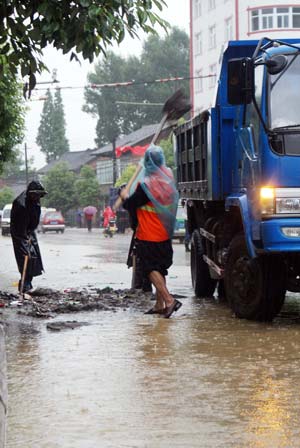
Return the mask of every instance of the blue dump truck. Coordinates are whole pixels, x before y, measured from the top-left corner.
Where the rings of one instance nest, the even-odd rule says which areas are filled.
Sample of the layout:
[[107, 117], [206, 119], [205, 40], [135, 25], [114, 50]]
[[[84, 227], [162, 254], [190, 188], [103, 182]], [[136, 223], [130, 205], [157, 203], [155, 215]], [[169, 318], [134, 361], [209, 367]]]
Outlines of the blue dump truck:
[[191, 235], [191, 274], [194, 291], [197, 296], [212, 296], [216, 288], [238, 317], [269, 322], [281, 311], [287, 291], [300, 292], [300, 39], [281, 41], [264, 38], [259, 41], [230, 41], [223, 55], [214, 107], [202, 113], [175, 129], [176, 159], [178, 188], [181, 198], [189, 199], [188, 224]]

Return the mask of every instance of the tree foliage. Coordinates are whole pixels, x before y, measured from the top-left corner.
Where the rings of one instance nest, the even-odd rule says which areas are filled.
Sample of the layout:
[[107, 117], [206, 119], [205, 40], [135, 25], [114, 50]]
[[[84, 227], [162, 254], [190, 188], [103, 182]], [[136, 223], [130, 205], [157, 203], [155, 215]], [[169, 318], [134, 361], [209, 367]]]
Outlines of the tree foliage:
[[173, 146], [172, 137], [169, 137], [169, 138], [162, 140], [159, 142], [159, 146], [163, 149], [165, 157], [166, 165], [170, 168], [171, 168], [174, 173], [175, 165], [174, 150]]
[[117, 180], [115, 184], [115, 187], [119, 187], [124, 184], [127, 184], [133, 175], [136, 169], [136, 165], [135, 165], [131, 164], [133, 165], [128, 165], [123, 171], [121, 175]]
[[[127, 134], [145, 125], [160, 122], [162, 106], [144, 105], [146, 103], [164, 103], [169, 96], [182, 85], [188, 93], [189, 87], [189, 80], [169, 83], [157, 83], [146, 82], [162, 78], [177, 77], [189, 77], [189, 38], [187, 34], [175, 27], [171, 30], [170, 34], [163, 38], [156, 36], [150, 36], [144, 44], [141, 57], [132, 56], [126, 59], [111, 52], [108, 53], [106, 59], [102, 59], [96, 64], [94, 72], [89, 74], [88, 80], [91, 85], [96, 84], [124, 82], [131, 80], [137, 81], [134, 85], [126, 87], [103, 88], [99, 89], [88, 86], [85, 91], [85, 104], [83, 109], [87, 112], [98, 118], [96, 130], [96, 145], [102, 146], [122, 134]], [[127, 103], [145, 103], [140, 105]]]
[[54, 207], [64, 213], [70, 209], [76, 206], [76, 199], [75, 184], [76, 176], [73, 172], [69, 171], [68, 165], [64, 162], [58, 164], [50, 170], [48, 174], [43, 178], [43, 183], [48, 193], [43, 200], [45, 207]]
[[46, 156], [47, 164], [52, 160], [56, 160], [64, 153], [69, 150], [69, 144], [65, 134], [66, 131], [65, 126], [66, 125], [65, 120], [64, 111], [60, 89], [56, 89], [54, 99], [49, 88], [46, 93], [46, 99], [43, 105], [40, 124], [36, 141], [41, 150]]
[[0, 79], [0, 174], [2, 171], [4, 162], [15, 159], [13, 151], [16, 146], [17, 145], [22, 142], [24, 135], [24, 126], [25, 106], [21, 94], [20, 86], [14, 76], [6, 72]]
[[6, 186], [1, 189], [0, 190], [0, 209], [2, 210], [5, 205], [13, 202], [15, 196], [13, 190], [9, 187]]
[[95, 174], [94, 170], [89, 166], [83, 166], [81, 169], [79, 178], [75, 181], [75, 189], [77, 201], [77, 206], [84, 207], [89, 205], [98, 206], [100, 197], [100, 187]]
[[[22, 175], [26, 172], [25, 159], [24, 154], [19, 146], [13, 149], [15, 150], [11, 154], [10, 159], [4, 163], [3, 168], [2, 177], [17, 176]], [[27, 164], [28, 172], [31, 177], [34, 177], [35, 169], [33, 166], [34, 161], [34, 157], [32, 157], [27, 160]]]
[[50, 44], [66, 53], [72, 51], [70, 59], [77, 58], [75, 51], [92, 62], [95, 55], [105, 52], [107, 46], [114, 42], [120, 43], [124, 38], [126, 31], [134, 37], [140, 28], [146, 32], [154, 32], [154, 27], [157, 23], [164, 27], [168, 26], [153, 9], [161, 10], [165, 4], [164, 0], [108, 0], [104, 1], [92, 0], [57, 1], [53, 0], [29, 0], [23, 1], [15, 0], [1, 1], [0, 8], [0, 44], [1, 48], [0, 65], [7, 64], [11, 72], [16, 73], [18, 68], [21, 67], [22, 76], [29, 75], [29, 89], [33, 88], [35, 84], [35, 72], [40, 72], [44, 66], [41, 57], [43, 48]]

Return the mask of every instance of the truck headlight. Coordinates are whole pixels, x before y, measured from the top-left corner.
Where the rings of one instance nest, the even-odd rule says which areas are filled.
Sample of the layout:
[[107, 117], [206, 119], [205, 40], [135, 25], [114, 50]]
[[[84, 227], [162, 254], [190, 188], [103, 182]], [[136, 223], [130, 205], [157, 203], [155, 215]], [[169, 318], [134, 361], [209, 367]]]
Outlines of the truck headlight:
[[285, 236], [293, 238], [299, 238], [300, 236], [300, 227], [282, 227], [282, 231]]
[[260, 190], [260, 195], [261, 213], [264, 214], [274, 214], [275, 210], [275, 189], [271, 187], [262, 187]]
[[300, 198], [276, 198], [276, 213], [281, 214], [300, 214]]
[[261, 213], [265, 215], [278, 215], [282, 214], [287, 215], [300, 215], [300, 188], [275, 188], [267, 186], [260, 188], [260, 197]]

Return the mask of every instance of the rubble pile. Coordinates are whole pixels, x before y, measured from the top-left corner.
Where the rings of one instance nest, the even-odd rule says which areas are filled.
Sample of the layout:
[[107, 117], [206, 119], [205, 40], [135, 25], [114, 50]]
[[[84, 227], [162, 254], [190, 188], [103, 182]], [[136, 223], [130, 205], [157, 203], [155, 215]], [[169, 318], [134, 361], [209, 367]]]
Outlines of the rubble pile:
[[97, 310], [104, 311], [117, 311], [117, 309], [140, 309], [142, 312], [151, 307], [151, 300], [154, 296], [150, 293], [144, 293], [140, 290], [128, 289], [123, 289], [115, 290], [109, 287], [101, 289], [95, 288], [85, 288], [80, 290], [69, 288], [61, 291], [43, 288], [38, 288], [34, 290], [30, 294], [25, 294], [23, 299], [19, 294], [13, 294], [0, 291], [0, 302], [1, 306], [7, 308], [11, 307], [18, 308], [18, 312], [24, 315], [36, 317], [47, 318], [53, 317], [58, 314]]

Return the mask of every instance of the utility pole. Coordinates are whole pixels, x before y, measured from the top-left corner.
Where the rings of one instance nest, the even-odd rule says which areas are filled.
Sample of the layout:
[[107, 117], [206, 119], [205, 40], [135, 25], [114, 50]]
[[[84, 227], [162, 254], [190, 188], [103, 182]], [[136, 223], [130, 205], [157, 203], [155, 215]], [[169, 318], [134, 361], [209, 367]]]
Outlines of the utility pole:
[[29, 182], [28, 169], [28, 164], [27, 149], [27, 145], [26, 141], [24, 145], [25, 159], [25, 164], [26, 180], [26, 185], [27, 187]]
[[117, 179], [116, 160], [116, 139], [114, 136], [112, 143], [112, 152], [113, 170], [113, 187], [115, 184]]

